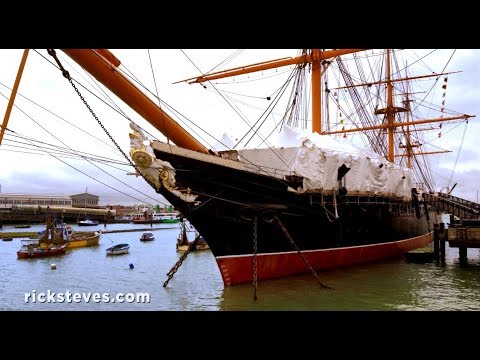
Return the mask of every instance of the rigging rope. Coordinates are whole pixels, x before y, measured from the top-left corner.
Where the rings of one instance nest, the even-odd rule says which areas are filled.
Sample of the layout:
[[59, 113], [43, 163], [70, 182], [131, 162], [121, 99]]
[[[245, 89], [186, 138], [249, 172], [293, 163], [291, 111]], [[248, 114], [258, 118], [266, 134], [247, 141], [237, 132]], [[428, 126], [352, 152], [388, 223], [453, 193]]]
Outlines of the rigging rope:
[[[20, 93], [17, 93], [17, 96], [19, 96], [43, 110], [57, 118], [63, 121], [81, 131], [91, 137], [107, 146], [116, 151], [116, 148], [110, 144], [92, 134], [91, 134], [57, 114], [48, 109]], [[0, 83], [0, 85], [4, 86], [7, 89], [11, 91], [12, 89], [2, 83]], [[2, 93], [0, 93], [0, 94], [8, 100], [8, 97], [6, 96]], [[14, 106], [18, 107], [17, 105]]]
[[[44, 150], [36, 150], [46, 152], [50, 156], [60, 161], [66, 165], [81, 173], [94, 180], [118, 192], [131, 198], [143, 202], [145, 200], [141, 200], [121, 191], [116, 188], [109, 185], [97, 179], [62, 160], [51, 152]], [[161, 203], [162, 205], [168, 205], [164, 203], [159, 201], [131, 186], [118, 179], [112, 175], [91, 162], [83, 155], [79, 154], [79, 156], [110, 176], [116, 180], [124, 184], [135, 191], [140, 193], [151, 199]], [[21, 112], [40, 127], [51, 136], [66, 146], [73, 151], [75, 151], [42, 126], [23, 110], [16, 106], [19, 110]], [[9, 130], [11, 132], [17, 134], [16, 136], [20, 137], [30, 142], [32, 146], [36, 148], [41, 149], [41, 147], [33, 143], [34, 139], [30, 139], [22, 135], [19, 135], [13, 131]]]
[[[76, 92], [91, 114], [110, 139], [115, 145], [119, 151], [125, 158], [128, 162], [135, 170], [146, 182], [150, 184], [150, 183], [145, 176], [137, 167], [129, 157], [125, 153], [111, 135], [94, 112], [93, 110], [86, 101], [74, 83], [67, 70], [63, 68], [63, 66], [58, 58], [54, 49], [47, 49], [48, 53], [54, 58], [61, 71], [63, 76], [68, 80]], [[164, 205], [168, 204], [158, 201]], [[119, 181], [125, 184], [125, 183], [117, 179]], [[108, 175], [112, 176], [111, 174]]]
[[[210, 80], [209, 82], [215, 90], [225, 101], [240, 117], [248, 126], [250, 126], [250, 130], [241, 138], [233, 148], [237, 147], [240, 143], [248, 134], [255, 126], [261, 119], [264, 115], [266, 116], [264, 121], [266, 120], [268, 115], [273, 109], [273, 100], [269, 105], [265, 111], [260, 117], [254, 125], [250, 125], [247, 120], [242, 115], [226, 98], [213, 84]], [[274, 154], [292, 171], [289, 166], [289, 165], [281, 155], [277, 152], [267, 143], [267, 145]], [[195, 64], [187, 55], [182, 49], [181, 51], [202, 75], [202, 72]], [[294, 70], [287, 80], [283, 86], [286, 88], [286, 86], [291, 79], [295, 71]], [[267, 139], [263, 138], [259, 133], [257, 136], [266, 143]], [[281, 95], [277, 94], [274, 100], [278, 98], [277, 103], [281, 96]], [[253, 138], [253, 134], [252, 137], [248, 140], [247, 144]], [[271, 106], [271, 110], [267, 114], [267, 111]], [[259, 131], [257, 129], [254, 134], [254, 135]]]
[[466, 121], [465, 126], [460, 145], [455, 162], [454, 167], [452, 170], [452, 172], [447, 186], [450, 187], [450, 184], [452, 180], [453, 175], [455, 171], [460, 154], [467, 129], [468, 121]]

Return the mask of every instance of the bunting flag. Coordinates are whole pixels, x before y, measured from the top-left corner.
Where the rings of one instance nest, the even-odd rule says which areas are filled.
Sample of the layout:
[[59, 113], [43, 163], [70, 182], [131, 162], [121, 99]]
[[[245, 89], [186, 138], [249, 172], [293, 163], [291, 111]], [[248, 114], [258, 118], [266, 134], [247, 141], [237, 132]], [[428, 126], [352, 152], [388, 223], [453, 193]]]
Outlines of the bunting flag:
[[[441, 103], [441, 109], [440, 107], [441, 114], [440, 118], [443, 118], [445, 109], [445, 100], [447, 87], [448, 77], [444, 77], [444, 82], [442, 86], [443, 94], [442, 92], [442, 97], [443, 99]], [[441, 130], [438, 134], [439, 139], [441, 136]], [[439, 128], [440, 130], [442, 127], [442, 123], [440, 123]]]

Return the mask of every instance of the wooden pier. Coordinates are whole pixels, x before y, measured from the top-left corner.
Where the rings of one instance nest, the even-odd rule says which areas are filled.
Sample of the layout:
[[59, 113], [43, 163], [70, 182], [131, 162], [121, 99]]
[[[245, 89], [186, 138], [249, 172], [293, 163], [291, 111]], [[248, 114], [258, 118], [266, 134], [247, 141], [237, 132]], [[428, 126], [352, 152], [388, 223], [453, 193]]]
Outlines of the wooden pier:
[[439, 213], [446, 213], [450, 214], [450, 222], [447, 230], [444, 223], [434, 225], [434, 255], [438, 260], [438, 257], [445, 258], [445, 242], [448, 241], [450, 247], [459, 249], [459, 254], [460, 262], [466, 262], [467, 258], [467, 248], [480, 248], [480, 204], [447, 194], [443, 193], [423, 193], [422, 196], [424, 202], [429, 206], [435, 209]]
[[422, 248], [411, 251], [406, 254], [407, 260], [414, 262], [428, 262], [434, 260], [444, 260], [446, 255], [446, 242], [448, 242], [450, 248], [458, 248], [460, 263], [466, 264], [467, 260], [467, 248], [480, 248], [480, 219], [463, 219], [454, 221], [454, 217], [451, 215], [451, 221], [447, 230], [444, 223], [434, 224], [434, 228], [433, 247]]
[[450, 247], [458, 248], [459, 252], [460, 262], [467, 262], [467, 248], [480, 248], [480, 218], [474, 219], [460, 219], [460, 221], [454, 221], [453, 216], [451, 216], [451, 220], [450, 225], [446, 232], [447, 239]]

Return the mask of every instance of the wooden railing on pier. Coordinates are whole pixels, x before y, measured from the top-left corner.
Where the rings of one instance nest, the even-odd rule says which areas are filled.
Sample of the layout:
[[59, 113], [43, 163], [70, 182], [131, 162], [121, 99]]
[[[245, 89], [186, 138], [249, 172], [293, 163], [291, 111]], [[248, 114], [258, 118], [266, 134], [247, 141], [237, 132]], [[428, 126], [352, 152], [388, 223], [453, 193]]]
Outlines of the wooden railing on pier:
[[480, 204], [457, 197], [448, 194], [442, 193], [436, 193], [432, 194], [428, 193], [423, 193], [423, 198], [426, 203], [430, 205], [439, 212], [442, 212], [452, 214], [462, 219], [477, 218], [480, 216]]

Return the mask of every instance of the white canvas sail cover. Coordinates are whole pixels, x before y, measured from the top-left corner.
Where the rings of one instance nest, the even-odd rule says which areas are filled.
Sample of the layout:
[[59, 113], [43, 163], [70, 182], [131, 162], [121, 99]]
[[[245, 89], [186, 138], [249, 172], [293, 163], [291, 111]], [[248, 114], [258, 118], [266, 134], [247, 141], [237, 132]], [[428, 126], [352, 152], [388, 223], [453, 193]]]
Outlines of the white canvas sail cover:
[[302, 192], [309, 191], [330, 191], [334, 189], [338, 189], [340, 185], [337, 179], [339, 169], [343, 164], [350, 169], [345, 176], [342, 182], [350, 194], [359, 192], [372, 194], [410, 198], [412, 185], [412, 173], [410, 169], [401, 167], [389, 162], [379, 154], [357, 146], [337, 141], [331, 136], [314, 133], [300, 133], [284, 125], [283, 131], [278, 134], [274, 148], [253, 149], [244, 149], [239, 151], [240, 159], [249, 164], [255, 164], [271, 174], [273, 170], [277, 174], [281, 173], [295, 175], [303, 177], [303, 187], [293, 190]]

